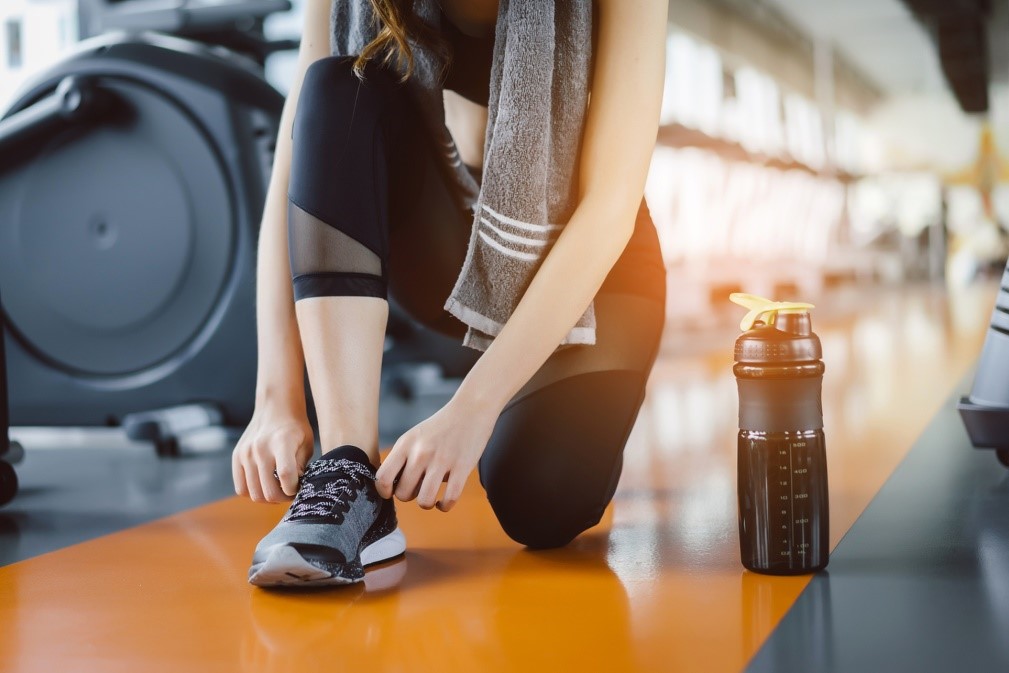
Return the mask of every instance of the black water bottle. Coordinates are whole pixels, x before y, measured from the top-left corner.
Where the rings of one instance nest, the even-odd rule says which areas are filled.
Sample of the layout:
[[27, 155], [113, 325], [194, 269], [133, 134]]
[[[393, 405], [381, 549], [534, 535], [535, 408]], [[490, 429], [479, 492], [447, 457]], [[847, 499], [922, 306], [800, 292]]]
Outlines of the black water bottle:
[[751, 310], [741, 324], [743, 332], [735, 342], [734, 366], [739, 398], [738, 469], [738, 517], [742, 565], [754, 572], [779, 575], [812, 573], [827, 566], [829, 550], [829, 521], [827, 471], [821, 400], [821, 388], [824, 366], [820, 340], [811, 328], [810, 304], [777, 302], [738, 293], [731, 296], [731, 300]]

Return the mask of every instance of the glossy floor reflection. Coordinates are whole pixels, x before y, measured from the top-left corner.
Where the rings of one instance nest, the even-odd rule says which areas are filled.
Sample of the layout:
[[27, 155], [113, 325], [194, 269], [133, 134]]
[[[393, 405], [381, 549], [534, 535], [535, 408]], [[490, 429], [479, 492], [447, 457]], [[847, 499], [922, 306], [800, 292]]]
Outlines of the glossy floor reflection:
[[816, 576], [750, 663], [746, 673], [806, 673], [810, 671], [853, 672], [884, 670], [890, 673], [1002, 672], [1009, 670], [1009, 593], [1009, 517], [1009, 473], [990, 451], [972, 448], [956, 408], [958, 394], [950, 395], [922, 435], [834, 551], [829, 572]]
[[[649, 393], [628, 444], [620, 487], [602, 523], [563, 550], [525, 552], [500, 532], [474, 474], [460, 503], [450, 515], [400, 504], [401, 523], [409, 541], [407, 558], [370, 571], [365, 585], [310, 593], [268, 592], [247, 585], [246, 571], [255, 542], [272, 527], [285, 509], [229, 498], [0, 569], [0, 670], [36, 671], [301, 671], [318, 669], [383, 671], [642, 670], [740, 671], [808, 583], [808, 578], [770, 578], [744, 572], [739, 564], [735, 506], [736, 395], [731, 372], [731, 334], [716, 355], [660, 358], [650, 382]], [[832, 546], [847, 531], [976, 358], [994, 295], [994, 287], [975, 287], [948, 303], [940, 291], [925, 289], [863, 293], [814, 325], [824, 342], [826, 367], [824, 398], [832, 513]]]

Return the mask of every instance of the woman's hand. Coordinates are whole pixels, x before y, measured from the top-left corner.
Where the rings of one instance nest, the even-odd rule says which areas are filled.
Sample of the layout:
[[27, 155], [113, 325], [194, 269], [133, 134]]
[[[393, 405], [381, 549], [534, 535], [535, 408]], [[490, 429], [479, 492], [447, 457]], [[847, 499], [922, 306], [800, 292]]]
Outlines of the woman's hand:
[[[441, 512], [448, 512], [459, 499], [467, 479], [485, 449], [501, 410], [493, 406], [478, 408], [454, 399], [429, 418], [410, 429], [399, 438], [377, 472], [376, 483], [379, 494], [384, 498], [396, 497], [405, 502], [416, 498], [421, 509], [430, 509], [436, 505]], [[447, 480], [444, 498], [436, 502], [440, 485]]]
[[[238, 495], [247, 495], [255, 502], [277, 503], [289, 500], [296, 494], [300, 475], [313, 452], [314, 436], [306, 414], [278, 403], [257, 403], [253, 417], [238, 442], [232, 456], [232, 466], [235, 489]], [[279, 477], [279, 481], [272, 475], [275, 469]]]

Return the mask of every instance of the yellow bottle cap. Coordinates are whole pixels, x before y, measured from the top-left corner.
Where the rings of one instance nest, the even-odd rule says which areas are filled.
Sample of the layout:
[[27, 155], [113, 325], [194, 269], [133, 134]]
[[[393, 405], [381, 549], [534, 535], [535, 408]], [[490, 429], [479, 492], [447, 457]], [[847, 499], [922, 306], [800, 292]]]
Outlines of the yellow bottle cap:
[[734, 303], [750, 310], [740, 322], [741, 331], [747, 331], [751, 329], [754, 323], [764, 315], [769, 317], [763, 321], [772, 326], [778, 313], [802, 313], [814, 308], [814, 304], [799, 302], [778, 302], [754, 295], [742, 293], [732, 293], [729, 298]]

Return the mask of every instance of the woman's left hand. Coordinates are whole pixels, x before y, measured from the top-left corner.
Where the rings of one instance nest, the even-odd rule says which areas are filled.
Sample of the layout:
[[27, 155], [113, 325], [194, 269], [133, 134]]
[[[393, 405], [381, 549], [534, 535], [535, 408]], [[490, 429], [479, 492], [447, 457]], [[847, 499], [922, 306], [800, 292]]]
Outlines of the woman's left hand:
[[[454, 398], [433, 415], [409, 430], [399, 438], [377, 472], [376, 483], [379, 494], [384, 498], [396, 497], [405, 502], [416, 498], [421, 509], [430, 509], [436, 506], [443, 512], [449, 511], [458, 501], [467, 479], [485, 449], [501, 410], [494, 407], [476, 408]], [[444, 499], [436, 501], [440, 485], [447, 480]]]

